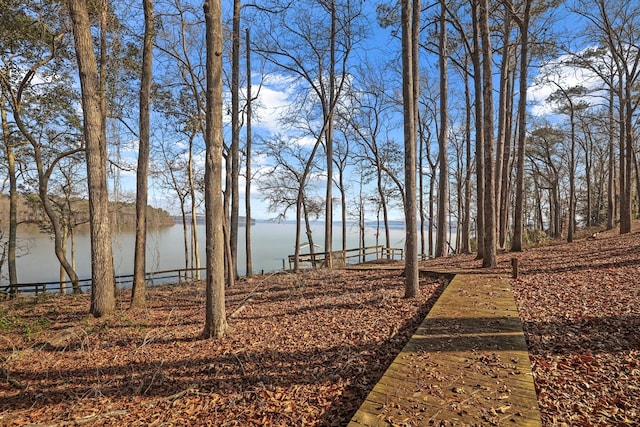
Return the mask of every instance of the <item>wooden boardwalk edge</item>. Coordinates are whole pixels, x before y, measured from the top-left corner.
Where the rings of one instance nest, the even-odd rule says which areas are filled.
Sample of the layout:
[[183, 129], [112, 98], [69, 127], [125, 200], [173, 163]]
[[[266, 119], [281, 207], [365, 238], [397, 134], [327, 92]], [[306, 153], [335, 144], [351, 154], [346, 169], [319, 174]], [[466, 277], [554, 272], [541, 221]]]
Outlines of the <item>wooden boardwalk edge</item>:
[[392, 363], [349, 422], [349, 427], [370, 426], [487, 425], [542, 426], [526, 342], [508, 278], [493, 274], [461, 274], [455, 275], [408, 343]]

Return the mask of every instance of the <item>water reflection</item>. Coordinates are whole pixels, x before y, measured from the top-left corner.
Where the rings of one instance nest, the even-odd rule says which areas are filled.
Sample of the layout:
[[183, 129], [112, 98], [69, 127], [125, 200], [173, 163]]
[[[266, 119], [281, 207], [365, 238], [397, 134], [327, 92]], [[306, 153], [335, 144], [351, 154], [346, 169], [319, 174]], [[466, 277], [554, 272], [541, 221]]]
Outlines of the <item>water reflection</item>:
[[[54, 246], [52, 238], [48, 235], [40, 233], [36, 227], [20, 227], [18, 243], [21, 253], [17, 261], [18, 279], [19, 283], [47, 282], [59, 280], [59, 264], [53, 250]], [[282, 222], [258, 221], [252, 227], [253, 272], [282, 270], [283, 259], [294, 252], [295, 236], [295, 222]], [[185, 268], [185, 261], [182, 226], [177, 224], [173, 226], [153, 228], [148, 231], [147, 246], [147, 271], [155, 271]], [[117, 275], [131, 274], [133, 269], [135, 230], [119, 230], [113, 236], [113, 256]], [[80, 279], [90, 278], [90, 244], [89, 235], [86, 231], [76, 233], [75, 244], [75, 254], [76, 270]], [[245, 275], [245, 228], [240, 226], [238, 241], [239, 260], [238, 269], [241, 275]], [[349, 224], [347, 228], [347, 248], [360, 247], [357, 224]], [[401, 249], [404, 245], [404, 228], [395, 226], [391, 230], [391, 245]], [[324, 224], [320, 222], [312, 224], [314, 243], [323, 246]], [[204, 265], [205, 247], [204, 240], [205, 232], [204, 225], [198, 225], [197, 229], [200, 242], [199, 249], [202, 264]], [[376, 245], [376, 226], [367, 226], [365, 233], [365, 245]], [[334, 251], [341, 248], [341, 228], [338, 224], [334, 229]], [[384, 244], [384, 240], [381, 236], [378, 244]], [[6, 285], [6, 278], [2, 278], [2, 283]]]

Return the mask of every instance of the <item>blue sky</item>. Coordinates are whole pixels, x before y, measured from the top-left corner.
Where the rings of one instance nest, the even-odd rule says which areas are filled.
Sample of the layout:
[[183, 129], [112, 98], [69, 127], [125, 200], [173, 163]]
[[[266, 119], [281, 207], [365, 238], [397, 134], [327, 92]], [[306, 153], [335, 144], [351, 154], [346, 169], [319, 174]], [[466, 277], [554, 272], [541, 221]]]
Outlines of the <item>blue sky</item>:
[[[293, 100], [294, 92], [294, 80], [285, 74], [272, 72], [264, 78], [256, 105], [261, 106], [254, 114], [254, 141], [276, 134], [282, 130], [279, 119]], [[380, 28], [375, 19], [375, 3], [364, 2], [369, 26], [370, 36], [357, 52], [352, 53], [354, 59], [365, 56], [387, 58], [399, 58], [400, 41], [392, 35], [394, 28]], [[551, 66], [561, 62], [564, 57], [560, 56], [554, 64], [538, 69], [532, 68], [532, 84], [528, 94], [531, 106], [530, 111], [534, 117], [544, 117], [553, 113], [553, 106], [546, 102], [547, 97], [555, 90], [554, 85], [536, 80], [537, 75], [548, 72]], [[553, 79], [565, 85], [581, 83], [590, 86], [598, 84], [593, 75], [567, 67], [560, 66], [555, 69]], [[176, 198], [166, 191], [152, 185], [150, 191], [150, 204], [167, 209], [173, 213], [177, 213], [177, 206], [172, 201]], [[273, 218], [276, 214], [268, 211], [266, 203], [257, 193], [252, 202], [253, 217], [262, 219]], [[132, 194], [135, 188], [135, 177], [133, 171], [120, 171], [122, 180], [120, 186], [122, 192]], [[566, 10], [562, 9], [557, 12], [565, 17], [553, 25], [557, 30], [577, 24], [574, 19], [567, 19]], [[128, 150], [121, 151], [123, 158], [135, 162], [136, 141], [131, 141], [125, 145]], [[428, 58], [425, 54], [423, 64], [431, 75], [431, 80], [437, 80], [434, 57]], [[254, 172], [259, 174], [260, 168], [269, 163], [267, 158], [253, 153]], [[241, 216], [244, 211], [244, 177], [241, 177], [240, 187], [241, 191]], [[402, 210], [398, 206], [392, 213], [392, 219], [402, 219]], [[252, 77], [254, 83], [260, 81], [261, 76], [257, 74]], [[339, 205], [335, 204], [335, 217], [339, 218]], [[451, 89], [452, 97], [457, 93], [454, 85]], [[197, 160], [198, 164], [203, 165], [202, 154]], [[254, 181], [253, 190], [258, 193], [258, 185]], [[312, 143], [314, 139], [308, 138], [306, 143]], [[290, 211], [289, 219], [294, 214]], [[244, 129], [241, 136], [244, 140]], [[229, 139], [228, 133], [225, 138]], [[303, 139], [300, 143], [305, 143]]]

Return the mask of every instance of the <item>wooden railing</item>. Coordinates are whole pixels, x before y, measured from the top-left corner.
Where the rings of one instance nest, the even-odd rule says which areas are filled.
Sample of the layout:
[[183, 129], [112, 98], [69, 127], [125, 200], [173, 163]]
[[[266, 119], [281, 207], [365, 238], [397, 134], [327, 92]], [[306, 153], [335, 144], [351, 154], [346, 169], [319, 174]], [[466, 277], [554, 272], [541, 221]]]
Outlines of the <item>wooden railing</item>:
[[[318, 268], [324, 266], [328, 257], [331, 256], [334, 266], [343, 266], [349, 264], [363, 263], [382, 259], [389, 260], [402, 260], [404, 255], [404, 250], [400, 248], [388, 248], [381, 245], [349, 249], [329, 252], [320, 252], [299, 254], [298, 258], [299, 264], [299, 268]], [[295, 255], [288, 255], [289, 270], [293, 270], [295, 266]], [[283, 269], [285, 269], [284, 260], [283, 262]]]
[[[387, 248], [381, 245], [326, 252], [317, 252], [313, 254], [299, 254], [299, 268], [317, 268], [326, 265], [326, 259], [330, 254], [334, 266], [343, 266], [349, 264], [363, 263], [378, 260], [402, 260], [404, 256], [404, 250], [400, 248]], [[39, 295], [49, 292], [59, 292], [62, 287], [68, 292], [72, 289], [72, 282], [68, 281], [61, 281], [20, 283], [0, 287], [0, 299], [8, 297], [12, 294], [19, 294]], [[204, 272], [203, 277], [206, 273], [206, 268], [192, 269], [183, 269], [185, 268], [145, 273], [145, 277], [148, 284], [172, 283], [180, 283], [193, 277], [196, 271]], [[116, 287], [123, 288], [133, 283], [133, 274], [115, 276]], [[91, 285], [91, 279], [87, 278], [77, 281], [83, 291], [89, 290]], [[295, 255], [288, 255], [289, 270], [293, 270], [295, 263]], [[282, 269], [287, 270], [284, 259]]]
[[[39, 295], [48, 292], [59, 292], [61, 287], [65, 288], [69, 292], [72, 287], [72, 281], [61, 281], [22, 283], [0, 287], [0, 298], [7, 297], [13, 292]], [[180, 283], [184, 280], [190, 279], [190, 275], [194, 276], [196, 271], [206, 272], [205, 268], [194, 269], [196, 268], [184, 269], [167, 270], [145, 273], [145, 279], [148, 284], [157, 284], [169, 282]], [[133, 283], [134, 274], [118, 275], [114, 277], [116, 287], [123, 288]], [[91, 285], [91, 278], [78, 280], [78, 283], [83, 291], [87, 291]]]

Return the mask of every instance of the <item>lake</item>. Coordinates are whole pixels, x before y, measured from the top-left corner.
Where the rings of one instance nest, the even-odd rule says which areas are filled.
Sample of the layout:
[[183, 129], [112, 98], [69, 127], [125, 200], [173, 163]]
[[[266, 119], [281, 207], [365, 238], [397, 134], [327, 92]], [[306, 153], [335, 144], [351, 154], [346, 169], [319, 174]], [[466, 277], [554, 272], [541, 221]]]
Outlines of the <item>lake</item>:
[[[262, 221], [258, 220], [252, 227], [253, 273], [278, 271], [282, 269], [283, 259], [294, 253], [295, 237], [295, 225], [293, 221], [280, 222]], [[17, 259], [18, 283], [53, 282], [59, 279], [59, 264], [53, 250], [54, 246], [51, 237], [32, 228], [19, 228], [18, 246], [23, 248], [23, 255]], [[182, 227], [179, 223], [170, 227], [149, 228], [147, 242], [147, 272], [184, 268], [184, 253]], [[125, 230], [114, 233], [113, 242], [114, 264], [118, 275], [132, 274], [133, 270], [135, 230]], [[90, 242], [88, 232], [76, 233], [76, 270], [81, 279], [90, 278]], [[403, 248], [405, 236], [403, 223], [394, 223], [391, 229], [391, 247]], [[245, 275], [245, 228], [240, 226], [238, 245], [239, 256], [238, 265], [239, 274]], [[350, 223], [347, 227], [347, 249], [360, 247], [357, 224]], [[324, 238], [324, 222], [315, 222], [312, 226], [315, 244], [323, 246]], [[197, 225], [202, 267], [205, 263], [205, 232], [204, 225]], [[365, 241], [367, 246], [376, 245], [376, 226], [368, 226], [365, 231]], [[341, 226], [335, 224], [333, 234], [334, 251], [341, 249]], [[379, 244], [384, 245], [384, 234], [382, 229]], [[7, 284], [7, 280], [3, 277], [2, 284]], [[306, 237], [303, 233], [303, 243], [306, 243]], [[6, 275], [6, 264], [2, 270]]]

